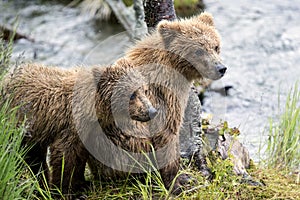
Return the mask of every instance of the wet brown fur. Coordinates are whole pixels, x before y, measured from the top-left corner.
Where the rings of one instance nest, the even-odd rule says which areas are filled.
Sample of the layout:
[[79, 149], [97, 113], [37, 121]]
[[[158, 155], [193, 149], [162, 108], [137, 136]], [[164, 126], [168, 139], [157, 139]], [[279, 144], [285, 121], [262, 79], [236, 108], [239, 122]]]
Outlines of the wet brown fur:
[[[89, 130], [84, 126], [88, 126], [94, 122], [102, 124], [112, 124], [115, 119], [125, 124], [130, 123], [137, 124], [142, 122], [130, 119], [131, 115], [137, 115], [137, 111], [144, 117], [145, 110], [152, 106], [144, 92], [145, 89], [143, 79], [137, 74], [131, 73], [132, 66], [126, 63], [120, 62], [121, 65], [115, 65], [107, 68], [101, 67], [94, 67], [90, 69], [76, 68], [77, 69], [66, 70], [59, 68], [42, 66], [38, 64], [26, 64], [19, 67], [11, 74], [7, 75], [4, 80], [3, 89], [5, 97], [11, 98], [11, 107], [20, 106], [18, 113], [20, 123], [26, 118], [26, 131], [23, 142], [23, 146], [31, 146], [25, 158], [34, 173], [38, 174], [40, 170], [45, 170], [51, 185], [62, 189], [64, 193], [71, 193], [70, 189], [75, 191], [85, 186], [84, 171], [86, 163], [89, 153], [82, 142], [83, 137], [88, 137], [94, 130], [80, 134], [84, 131]], [[51, 146], [50, 164], [52, 168], [52, 176], [48, 177], [49, 173], [46, 161], [47, 146]], [[116, 104], [120, 108], [114, 111], [110, 106]], [[136, 98], [129, 100], [131, 94], [135, 93]], [[63, 161], [64, 165], [63, 175], [61, 175]], [[84, 123], [83, 127], [80, 123]]]

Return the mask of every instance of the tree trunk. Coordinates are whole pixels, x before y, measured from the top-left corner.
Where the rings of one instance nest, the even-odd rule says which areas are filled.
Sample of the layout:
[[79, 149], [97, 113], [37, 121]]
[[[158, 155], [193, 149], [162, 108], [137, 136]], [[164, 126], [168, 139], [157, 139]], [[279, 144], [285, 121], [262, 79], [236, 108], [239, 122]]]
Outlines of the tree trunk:
[[160, 21], [164, 19], [167, 20], [174, 20], [177, 18], [176, 15], [175, 11], [174, 4], [173, 0], [144, 0], [145, 22], [146, 20], [147, 26], [148, 28], [153, 27], [155, 27], [158, 23]]
[[135, 31], [134, 37], [138, 39], [145, 35], [147, 32], [147, 27], [145, 21], [145, 16], [144, 12], [143, 1], [141, 0], [134, 0], [134, 4], [133, 7], [135, 12], [135, 16], [136, 22], [135, 29], [134, 33]]

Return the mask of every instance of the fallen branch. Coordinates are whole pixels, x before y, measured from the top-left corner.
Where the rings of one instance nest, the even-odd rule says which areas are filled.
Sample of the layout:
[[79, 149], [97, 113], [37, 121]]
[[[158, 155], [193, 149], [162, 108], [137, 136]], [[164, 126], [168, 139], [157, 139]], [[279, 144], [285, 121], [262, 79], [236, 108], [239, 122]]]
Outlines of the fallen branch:
[[0, 34], [4, 40], [8, 41], [9, 40], [12, 38], [15, 41], [21, 39], [25, 39], [29, 41], [34, 42], [34, 39], [31, 38], [23, 34], [16, 31], [15, 28], [9, 27], [2, 25], [0, 25]]
[[135, 31], [134, 31], [136, 24], [135, 13], [133, 9], [129, 7], [126, 7], [122, 0], [106, 0], [106, 1], [109, 5], [113, 11], [117, 18], [124, 27], [129, 34], [131, 36], [135, 36]]

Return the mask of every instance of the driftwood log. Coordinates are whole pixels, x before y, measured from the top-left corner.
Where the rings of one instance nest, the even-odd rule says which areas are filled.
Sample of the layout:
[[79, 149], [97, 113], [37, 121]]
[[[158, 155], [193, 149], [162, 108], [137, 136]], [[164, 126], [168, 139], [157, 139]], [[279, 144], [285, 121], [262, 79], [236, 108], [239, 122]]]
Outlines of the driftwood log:
[[130, 36], [134, 36], [134, 32], [136, 21], [135, 16], [135, 12], [130, 8], [126, 7], [122, 0], [105, 0], [113, 11], [119, 21], [128, 32]]
[[145, 23], [144, 20], [144, 13], [143, 4], [142, 0], [134, 0], [134, 4], [133, 7], [126, 7], [122, 0], [106, 0], [107, 4], [110, 6], [118, 20], [123, 26], [128, 33], [130, 37], [135, 38], [141, 38], [147, 32], [147, 28]]
[[15, 28], [6, 26], [4, 25], [0, 25], [0, 35], [2, 38], [3, 39], [7, 41], [11, 39], [15, 41], [16, 40], [21, 39], [25, 39], [30, 41], [33, 42], [35, 41], [31, 38], [30, 38], [24, 34], [18, 32]]

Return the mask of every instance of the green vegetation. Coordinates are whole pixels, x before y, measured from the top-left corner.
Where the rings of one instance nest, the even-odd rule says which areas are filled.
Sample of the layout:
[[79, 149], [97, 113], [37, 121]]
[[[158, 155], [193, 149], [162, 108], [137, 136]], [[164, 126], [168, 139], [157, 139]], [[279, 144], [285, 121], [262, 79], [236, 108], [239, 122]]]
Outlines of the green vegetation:
[[175, 0], [174, 3], [175, 8], [182, 6], [188, 6], [195, 5], [199, 3], [199, 0]]
[[[0, 98], [1, 103], [0, 114], [0, 180], [0, 199], [17, 199], [21, 197], [24, 193], [26, 191], [28, 197], [31, 194], [32, 190], [30, 190], [32, 184], [22, 180], [22, 172], [24, 169], [24, 163], [22, 157], [25, 151], [21, 149], [20, 146], [22, 138], [23, 129], [21, 125], [20, 128], [16, 128], [17, 121], [15, 115], [16, 117], [16, 109], [9, 109], [9, 101], [4, 102], [2, 95]], [[2, 78], [8, 67], [11, 54], [12, 50], [12, 39], [6, 43], [2, 40], [0, 35], [0, 75]]]
[[286, 100], [285, 109], [284, 113], [280, 117], [278, 124], [274, 123], [274, 119], [270, 121], [269, 136], [267, 151], [268, 155], [268, 163], [269, 167], [275, 167], [281, 170], [290, 171], [296, 170], [296, 169], [300, 170], [300, 108], [300, 91], [297, 82], [293, 88], [289, 93]]
[[[24, 195], [29, 196], [32, 192], [31, 188], [33, 183], [23, 180], [23, 173], [22, 173], [25, 168], [25, 164], [23, 161], [22, 155], [24, 154], [24, 150], [21, 149], [20, 146], [22, 139], [22, 128], [16, 128], [16, 124], [17, 122], [15, 116], [15, 110], [10, 110], [7, 102], [0, 108], [0, 170], [0, 199], [16, 199]], [[26, 191], [27, 194], [23, 193]]]
[[9, 65], [11, 54], [12, 53], [13, 35], [7, 44], [2, 38], [2, 36], [0, 33], [0, 77], [2, 77], [5, 73]]
[[183, 193], [176, 197], [170, 194], [161, 183], [160, 177], [155, 173], [148, 173], [145, 177], [145, 181], [140, 181], [133, 179], [128, 179], [124, 181], [100, 182], [93, 182], [92, 190], [87, 192], [89, 198], [92, 199], [154, 199], [206, 199], [210, 200], [237, 199], [242, 199], [246, 200], [253, 199], [261, 200], [266, 199], [299, 199], [300, 197], [299, 183], [295, 183], [295, 175], [287, 175], [280, 171], [273, 169], [263, 169], [257, 168], [253, 165], [249, 171], [253, 180], [263, 183], [266, 186], [255, 186], [251, 185], [240, 177], [237, 176], [232, 172], [233, 166], [230, 160], [222, 160], [215, 155], [211, 155], [209, 165], [213, 171], [215, 178], [211, 181], [205, 180], [199, 171], [191, 165], [190, 166], [184, 165], [184, 169], [180, 173], [188, 173], [195, 181], [188, 186]]

